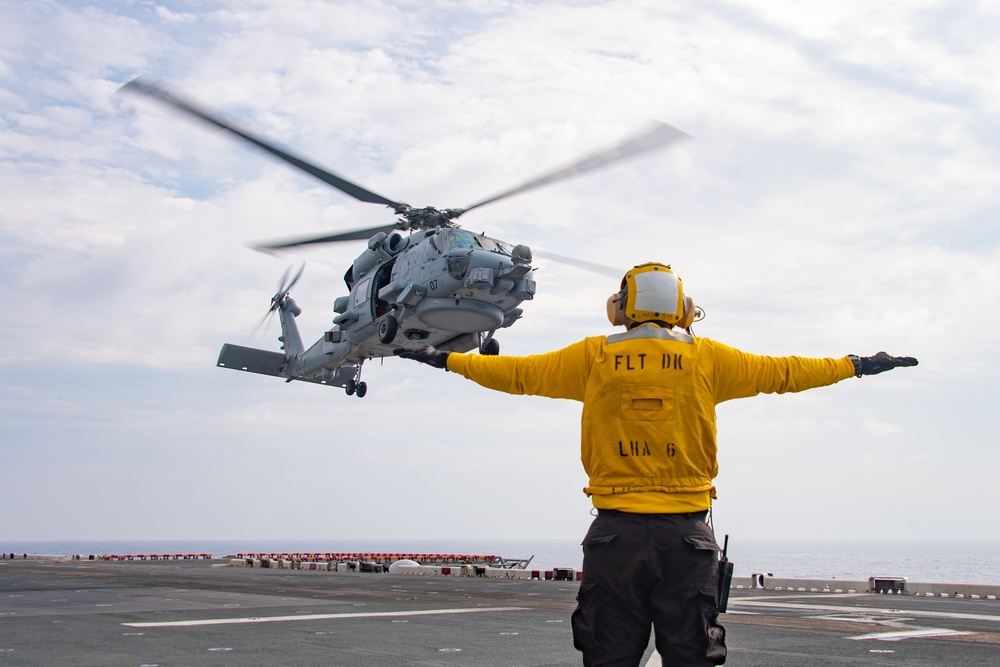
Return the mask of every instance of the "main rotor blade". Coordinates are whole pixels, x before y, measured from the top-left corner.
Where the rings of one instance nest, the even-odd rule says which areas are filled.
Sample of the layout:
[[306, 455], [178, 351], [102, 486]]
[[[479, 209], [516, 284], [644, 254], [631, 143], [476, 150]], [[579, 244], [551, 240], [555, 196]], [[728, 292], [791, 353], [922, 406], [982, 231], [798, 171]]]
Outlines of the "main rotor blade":
[[594, 273], [604, 275], [620, 280], [625, 272], [619, 269], [582, 260], [542, 251], [533, 251], [532, 252], [534, 256], [573, 266]]
[[356, 230], [337, 234], [318, 237], [304, 237], [263, 244], [254, 244], [252, 248], [266, 252], [313, 244], [348, 241], [367, 240], [379, 232], [384, 232], [388, 233], [393, 230], [399, 229], [399, 225], [388, 225], [372, 228]]
[[257, 137], [183, 99], [159, 86], [140, 77], [125, 84], [120, 90], [136, 93], [159, 100], [201, 120], [233, 134], [360, 201], [381, 204], [398, 208], [401, 204], [344, 179], [301, 158], [280, 149], [266, 140]]
[[587, 172], [591, 171], [618, 161], [639, 155], [643, 153], [691, 137], [686, 133], [666, 123], [654, 121], [651, 127], [639, 135], [618, 145], [568, 166], [472, 205], [462, 210], [463, 214], [473, 209], [537, 188]]

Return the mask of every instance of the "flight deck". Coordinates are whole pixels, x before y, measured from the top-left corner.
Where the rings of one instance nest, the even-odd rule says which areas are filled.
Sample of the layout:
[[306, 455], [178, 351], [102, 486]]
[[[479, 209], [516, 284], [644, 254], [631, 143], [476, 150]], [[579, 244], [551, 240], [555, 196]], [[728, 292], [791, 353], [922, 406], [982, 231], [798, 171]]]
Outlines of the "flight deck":
[[[181, 665], [327, 665], [370, 667], [393, 665], [487, 667], [579, 665], [581, 656], [572, 646], [570, 620], [579, 583], [571, 580], [498, 578], [231, 567], [230, 560], [205, 560], [136, 562], [0, 560], [0, 665], [26, 666], [59, 664], [156, 666]], [[723, 622], [727, 630], [728, 665], [760, 666], [841, 665], [1000, 665], [1000, 601], [983, 597], [924, 597], [863, 593], [734, 588]], [[651, 645], [641, 664], [650, 667], [661, 664]]]

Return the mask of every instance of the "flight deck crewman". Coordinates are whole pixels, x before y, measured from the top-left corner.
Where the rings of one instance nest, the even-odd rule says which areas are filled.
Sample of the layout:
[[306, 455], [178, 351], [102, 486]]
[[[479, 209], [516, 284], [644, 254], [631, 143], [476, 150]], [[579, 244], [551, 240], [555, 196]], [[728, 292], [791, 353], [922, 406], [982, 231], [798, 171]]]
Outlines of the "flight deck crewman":
[[429, 346], [416, 350], [396, 350], [397, 355], [459, 373], [483, 386], [508, 393], [571, 399], [582, 402], [581, 459], [590, 483], [584, 490], [598, 512], [583, 542], [583, 577], [572, 619], [574, 646], [582, 652], [584, 666], [636, 666], [647, 648], [651, 626], [663, 665], [701, 666], [722, 664], [726, 659], [725, 630], [719, 623], [718, 546], [712, 529], [706, 522], [715, 490], [712, 481], [718, 473], [715, 404], [762, 393], [795, 392], [832, 384], [850, 377], [880, 373], [896, 367], [917, 365], [917, 359], [879, 353], [871, 357], [812, 358], [756, 356], [690, 333], [696, 310], [692, 299], [684, 295], [681, 278], [667, 265], [651, 263], [632, 268], [623, 278], [620, 291], [608, 299], [608, 315], [612, 324], [628, 329], [617, 335], [590, 337], [557, 351], [521, 357], [473, 355], [443, 352]]

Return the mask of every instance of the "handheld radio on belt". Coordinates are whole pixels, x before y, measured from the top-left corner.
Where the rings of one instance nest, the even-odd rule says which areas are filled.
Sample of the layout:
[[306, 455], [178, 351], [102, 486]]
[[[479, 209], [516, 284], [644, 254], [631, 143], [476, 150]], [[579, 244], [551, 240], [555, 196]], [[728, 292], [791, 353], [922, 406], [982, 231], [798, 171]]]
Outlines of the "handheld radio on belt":
[[724, 545], [719, 563], [718, 580], [718, 608], [720, 613], [725, 613], [727, 608], [734, 568], [734, 564], [729, 561], [727, 556], [729, 535], [724, 536]]

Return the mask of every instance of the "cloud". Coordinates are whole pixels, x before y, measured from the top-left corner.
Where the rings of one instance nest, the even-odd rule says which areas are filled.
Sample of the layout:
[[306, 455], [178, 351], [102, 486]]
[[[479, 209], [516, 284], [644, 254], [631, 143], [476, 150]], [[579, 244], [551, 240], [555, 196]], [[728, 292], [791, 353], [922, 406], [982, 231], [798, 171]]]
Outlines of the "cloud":
[[901, 428], [895, 424], [889, 423], [872, 418], [867, 418], [863, 420], [863, 424], [866, 429], [875, 434], [882, 435], [894, 435], [901, 432]]
[[173, 23], [192, 23], [198, 20], [196, 14], [185, 12], [173, 12], [161, 5], [155, 5], [155, 11], [156, 15], [165, 21]]

